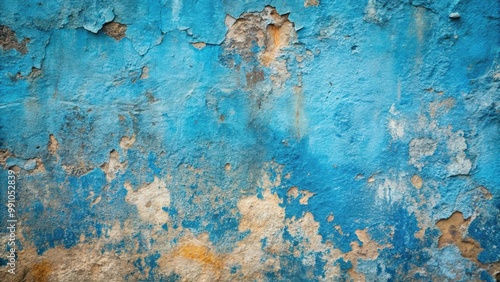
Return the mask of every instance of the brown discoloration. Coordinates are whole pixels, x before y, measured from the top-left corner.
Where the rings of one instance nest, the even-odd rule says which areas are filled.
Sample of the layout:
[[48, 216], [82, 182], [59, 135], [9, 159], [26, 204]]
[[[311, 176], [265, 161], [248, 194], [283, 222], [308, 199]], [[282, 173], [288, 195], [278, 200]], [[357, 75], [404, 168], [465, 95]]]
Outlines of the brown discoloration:
[[492, 195], [487, 188], [483, 186], [479, 186], [478, 188], [481, 192], [485, 199], [490, 200], [493, 198]]
[[357, 241], [352, 242], [351, 245], [352, 250], [344, 255], [344, 261], [351, 261], [353, 266], [348, 272], [354, 281], [366, 281], [364, 274], [357, 272], [358, 259], [371, 260], [375, 260], [378, 256], [378, 250], [385, 248], [390, 247], [390, 245], [380, 245], [371, 239], [366, 229], [362, 230], [356, 230], [355, 233], [360, 241], [363, 243], [361, 247]]
[[4, 167], [6, 166], [6, 162], [8, 158], [12, 156], [12, 154], [7, 150], [0, 150], [0, 164], [3, 168]]
[[174, 256], [179, 256], [191, 260], [195, 261], [205, 266], [208, 266], [219, 270], [223, 268], [224, 264], [222, 260], [213, 252], [207, 247], [202, 245], [187, 244], [181, 246], [174, 252]]
[[147, 66], [143, 66], [141, 70], [140, 80], [141, 78], [141, 80], [149, 78], [149, 68]]
[[375, 182], [375, 176], [373, 175], [371, 176], [367, 179], [368, 184], [369, 183], [371, 183]]
[[31, 267], [31, 274], [34, 280], [34, 281], [41, 282], [47, 282], [49, 279], [50, 274], [52, 270], [52, 266], [51, 265], [48, 261], [44, 260], [39, 263], [35, 264]]
[[253, 87], [259, 82], [264, 80], [264, 74], [263, 70], [256, 68], [255, 67], [252, 71], [246, 74], [246, 85], [249, 87]]
[[[290, 77], [286, 65], [286, 61], [280, 57], [286, 48], [291, 45], [296, 41], [297, 35], [293, 23], [288, 20], [288, 15], [280, 15], [274, 7], [266, 6], [263, 11], [255, 13], [244, 13], [230, 25], [223, 45], [226, 51], [232, 52], [236, 52], [246, 61], [258, 60], [262, 66], [271, 68], [271, 80], [277, 84], [280, 85]], [[262, 50], [255, 54], [255, 45]], [[260, 75], [256, 77], [260, 80]], [[253, 77], [250, 74], [248, 78]]]
[[282, 21], [278, 24], [271, 24], [267, 26], [267, 35], [266, 49], [262, 57], [262, 61], [263, 65], [268, 66], [270, 65], [272, 61], [276, 59], [282, 49], [290, 44], [292, 40], [292, 36], [295, 32], [293, 23], [290, 22], [287, 15], [284, 15]]
[[460, 251], [462, 256], [476, 263], [479, 267], [488, 271], [492, 275], [500, 271], [500, 262], [496, 262], [488, 264], [483, 264], [478, 260], [478, 256], [482, 251], [483, 249], [477, 241], [467, 236], [469, 226], [472, 221], [472, 217], [464, 219], [462, 212], [456, 211], [449, 218], [440, 220], [435, 224], [440, 230], [442, 234], [439, 238], [438, 243], [438, 249], [452, 244], [457, 246]]
[[413, 175], [411, 178], [411, 182], [414, 187], [418, 189], [422, 188], [423, 182], [422, 178], [418, 175]]
[[103, 32], [107, 34], [109, 36], [114, 38], [115, 40], [120, 41], [126, 34], [127, 26], [118, 22], [111, 22], [104, 24], [102, 28]]
[[199, 50], [200, 50], [206, 47], [206, 43], [204, 42], [198, 42], [194, 43], [191, 43], [192, 46]]
[[59, 144], [57, 140], [53, 134], [50, 134], [49, 137], [49, 143], [47, 147], [48, 152], [52, 155], [54, 155], [56, 154], [58, 149], [59, 149]]
[[19, 43], [17, 37], [16, 39], [16, 34], [13, 30], [6, 26], [2, 25], [0, 25], [0, 45], [3, 49], [7, 51], [13, 49], [17, 50], [19, 52], [24, 55], [28, 52], [26, 44], [29, 43], [30, 39], [26, 38], [25, 38]]
[[304, 3], [304, 7], [305, 7], [318, 6], [319, 4], [319, 0], [305, 0]]
[[334, 216], [335, 215], [331, 214], [327, 217], [327, 222], [332, 222], [334, 220]]
[[471, 218], [464, 219], [462, 212], [454, 212], [449, 218], [440, 220], [435, 224], [440, 230], [442, 234], [439, 238], [438, 243], [438, 248], [442, 248], [447, 245], [454, 244], [459, 248], [463, 256], [477, 263], [478, 263], [477, 257], [482, 250], [478, 242], [475, 241], [471, 238], [465, 236], [467, 232], [469, 226], [471, 222]]

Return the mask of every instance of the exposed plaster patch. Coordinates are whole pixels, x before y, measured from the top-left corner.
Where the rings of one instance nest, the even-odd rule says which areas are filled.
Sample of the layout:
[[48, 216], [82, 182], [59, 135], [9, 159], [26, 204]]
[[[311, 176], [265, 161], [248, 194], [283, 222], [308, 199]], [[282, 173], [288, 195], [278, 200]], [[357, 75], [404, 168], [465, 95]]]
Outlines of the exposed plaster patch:
[[228, 29], [236, 22], [236, 18], [232, 17], [232, 16], [227, 14], [225, 18], [225, 21], [224, 22], [226, 26]]
[[409, 163], [420, 169], [426, 165], [419, 161], [426, 156], [432, 156], [437, 148], [437, 142], [430, 138], [415, 138], [410, 141], [409, 146], [409, 156], [410, 158]]
[[247, 73], [246, 76], [246, 83], [247, 87], [253, 87], [257, 85], [257, 83], [258, 83], [264, 80], [264, 74], [263, 70], [258, 68], [254, 68], [252, 71]]
[[120, 158], [119, 154], [116, 150], [112, 150], [110, 153], [109, 161], [108, 162], [103, 164], [100, 168], [106, 173], [106, 178], [107, 182], [111, 182], [115, 178], [118, 171], [124, 171], [129, 163], [127, 161], [123, 162], [120, 162]]
[[47, 148], [48, 152], [52, 155], [54, 155], [56, 154], [58, 149], [59, 149], [59, 144], [57, 140], [53, 134], [50, 134], [49, 137], [49, 142]]
[[495, 262], [487, 264], [481, 263], [478, 259], [479, 254], [481, 253], [483, 249], [477, 241], [467, 235], [469, 226], [473, 219], [472, 217], [464, 219], [462, 212], [456, 211], [448, 218], [439, 220], [435, 225], [442, 231], [438, 241], [438, 248], [442, 248], [448, 245], [456, 245], [460, 251], [462, 256], [470, 260], [476, 264], [481, 268], [486, 270], [493, 276], [500, 273], [500, 262]]
[[489, 192], [487, 188], [483, 186], [479, 186], [478, 188], [483, 195], [485, 199], [490, 200], [493, 198], [492, 194]]
[[361, 246], [356, 240], [350, 243], [352, 250], [344, 255], [343, 257], [345, 261], [351, 261], [352, 265], [348, 272], [351, 278], [355, 281], [365, 281], [365, 275], [357, 271], [358, 265], [358, 260], [373, 260], [377, 258], [379, 254], [378, 251], [385, 248], [389, 248], [392, 246], [390, 244], [380, 245], [371, 239], [366, 229], [362, 230], [356, 230], [355, 233], [362, 244]]
[[478, 263], [477, 257], [482, 250], [478, 242], [477, 242], [471, 238], [466, 236], [468, 228], [471, 222], [471, 218], [464, 219], [462, 212], [455, 212], [448, 218], [439, 220], [435, 225], [441, 230], [441, 235], [438, 242], [438, 248], [442, 248], [448, 245], [453, 244], [457, 246], [460, 250], [463, 256], [477, 263]]
[[0, 45], [3, 49], [7, 51], [13, 49], [17, 50], [19, 52], [24, 55], [28, 52], [27, 46], [26, 45], [30, 42], [30, 38], [24, 38], [20, 43], [16, 37], [16, 33], [13, 30], [6, 26], [2, 25], [0, 25]]
[[135, 134], [131, 134], [133, 135], [129, 137], [124, 135], [120, 141], [120, 146], [123, 150], [127, 150], [131, 148], [134, 144], [136, 140], [136, 136]]
[[422, 178], [418, 175], [413, 175], [411, 178], [411, 182], [414, 187], [418, 189], [422, 188], [423, 182]]
[[[288, 14], [280, 15], [274, 7], [266, 6], [261, 12], [251, 13], [244, 13], [233, 23], [230, 26], [223, 45], [227, 52], [236, 52], [247, 62], [257, 58], [261, 65], [271, 69], [271, 76], [276, 84], [281, 84], [290, 77], [286, 65], [285, 59], [281, 58], [287, 47], [297, 41], [297, 35], [293, 23], [288, 20]], [[232, 22], [226, 17], [226, 26]], [[255, 52], [255, 47], [260, 48]]]
[[5, 168], [6, 166], [6, 162], [9, 157], [14, 156], [7, 150], [3, 149], [1, 150], [0, 151], [0, 165]]
[[331, 214], [327, 217], [327, 222], [332, 222], [334, 220], [334, 216], [335, 215]]
[[401, 120], [398, 120], [390, 119], [388, 125], [391, 136], [393, 140], [402, 139], [404, 136], [405, 130], [405, 122]]
[[310, 198], [316, 194], [311, 192], [310, 192], [306, 190], [302, 190], [301, 192], [302, 196], [299, 202], [302, 205], [307, 205]]
[[288, 200], [290, 203], [291, 199], [293, 199], [297, 198], [299, 195], [299, 190], [297, 186], [292, 186], [292, 188], [291, 186], [287, 192], [287, 195], [289, 199]]
[[149, 68], [147, 66], [143, 66], [141, 70], [140, 80], [141, 78], [141, 80], [149, 78]]
[[155, 176], [153, 182], [144, 185], [135, 191], [129, 182], [125, 182], [124, 186], [127, 190], [127, 194], [125, 200], [129, 203], [136, 205], [141, 218], [153, 224], [160, 226], [166, 223], [169, 217], [168, 213], [163, 210], [163, 207], [170, 207], [170, 193], [166, 186], [166, 183]]
[[464, 132], [460, 130], [450, 134], [449, 140], [447, 142], [447, 146], [449, 150], [449, 154], [451, 155], [450, 162], [447, 168], [448, 172], [450, 176], [459, 175], [468, 175], [472, 167], [471, 161], [466, 157], [465, 150], [467, 149], [467, 145], [463, 136]]
[[103, 25], [102, 29], [104, 33], [118, 41], [119, 41], [126, 36], [126, 34], [127, 26], [118, 22], [108, 22]]
[[[112, 251], [103, 252], [103, 242], [93, 242], [80, 244], [68, 249], [61, 246], [49, 249], [42, 255], [38, 255], [36, 249], [28, 245], [24, 249], [19, 252], [19, 256], [22, 260], [17, 267], [16, 273], [19, 277], [23, 277], [23, 281], [82, 281], [82, 277], [85, 277], [86, 281], [117, 281], [116, 277], [124, 277], [133, 273], [135, 268], [133, 264], [134, 259], [131, 257], [138, 255], [131, 255], [127, 253], [118, 254]], [[3, 275], [10, 275], [6, 271], [0, 274], [1, 281], [11, 281]], [[136, 279], [140, 278], [135, 275], [131, 275]]]
[[209, 241], [206, 233], [201, 234], [197, 237], [187, 230], [185, 230], [185, 233], [173, 249], [163, 253], [158, 262], [160, 272], [169, 275], [174, 273], [180, 276], [182, 281], [199, 281], [204, 282], [215, 281], [221, 281], [222, 275], [224, 274], [229, 276], [229, 272], [227, 268], [225, 255], [216, 253], [212, 245]]
[[319, 0], [305, 0], [304, 3], [304, 7], [305, 7], [318, 6], [319, 4]]
[[[431, 118], [433, 118], [439, 113], [447, 113], [454, 106], [456, 102], [454, 98], [450, 97], [442, 101], [435, 101], [430, 103], [429, 107], [429, 111]], [[443, 109], [442, 111], [440, 110]]]
[[199, 50], [200, 50], [206, 47], [206, 43], [204, 42], [198, 42], [194, 43], [191, 43], [191, 45]]
[[36, 158], [32, 159], [28, 159], [25, 163], [23, 167], [23, 169], [24, 169], [30, 173], [44, 173], [45, 171], [45, 167], [43, 163], [41, 158]]

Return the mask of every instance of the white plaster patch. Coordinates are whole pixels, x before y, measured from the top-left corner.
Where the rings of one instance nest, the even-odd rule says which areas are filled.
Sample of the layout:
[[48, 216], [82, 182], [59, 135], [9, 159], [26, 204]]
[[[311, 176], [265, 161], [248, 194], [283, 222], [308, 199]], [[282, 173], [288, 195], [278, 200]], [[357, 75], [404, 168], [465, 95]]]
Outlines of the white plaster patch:
[[465, 150], [467, 149], [467, 145], [463, 136], [464, 132], [460, 130], [451, 134], [449, 139], [447, 142], [447, 146], [449, 150], [449, 154], [451, 155], [450, 159], [450, 163], [447, 167], [448, 172], [449, 176], [460, 175], [468, 175], [472, 167], [471, 161], [466, 157]]
[[131, 184], [128, 182], [124, 185], [127, 191], [126, 201], [137, 206], [140, 217], [147, 221], [157, 225], [161, 225], [167, 222], [169, 217], [167, 212], [166, 212], [161, 208], [170, 206], [170, 192], [166, 187], [166, 183], [155, 176], [154, 181], [141, 187], [136, 191], [133, 190]]
[[420, 159], [424, 157], [433, 155], [437, 147], [437, 142], [430, 138], [415, 138], [410, 141], [409, 148], [409, 154], [410, 158], [409, 163], [420, 169], [426, 165], [420, 161]]

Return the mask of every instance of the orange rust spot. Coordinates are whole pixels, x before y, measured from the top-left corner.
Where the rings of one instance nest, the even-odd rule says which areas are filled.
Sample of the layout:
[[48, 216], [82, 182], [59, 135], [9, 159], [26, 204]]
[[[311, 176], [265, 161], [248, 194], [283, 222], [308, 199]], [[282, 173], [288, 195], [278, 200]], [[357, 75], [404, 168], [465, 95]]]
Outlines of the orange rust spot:
[[31, 269], [31, 273], [34, 278], [34, 281], [40, 282], [44, 282], [48, 281], [49, 276], [52, 271], [52, 267], [50, 263], [49, 262], [45, 260], [41, 262], [33, 265]]
[[199, 245], [187, 244], [188, 245], [183, 245], [178, 248], [174, 253], [175, 256], [179, 256], [184, 258], [198, 262], [203, 265], [212, 267], [218, 269], [223, 269], [223, 261], [207, 247]]
[[269, 24], [266, 29], [267, 29], [268, 39], [265, 52], [262, 57], [262, 62], [264, 66], [269, 66], [272, 61], [277, 57], [278, 53], [284, 46], [289, 45], [291, 40], [293, 27], [293, 23], [286, 18], [282, 25]]

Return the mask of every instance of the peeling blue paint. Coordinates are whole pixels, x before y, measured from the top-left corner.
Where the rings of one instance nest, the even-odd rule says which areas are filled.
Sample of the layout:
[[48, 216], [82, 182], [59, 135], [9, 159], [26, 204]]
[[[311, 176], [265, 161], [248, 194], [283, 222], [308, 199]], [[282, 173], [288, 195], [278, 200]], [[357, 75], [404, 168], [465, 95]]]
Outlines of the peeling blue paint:
[[[1, 280], [67, 281], [80, 279], [83, 272], [89, 280], [168, 281], [255, 280], [259, 281], [416, 280], [496, 281], [500, 271], [500, 184], [499, 33], [498, 1], [442, 1], [267, 1], [121, 1], [101, 0], [96, 2], [51, 0], [37, 3], [7, 0], [0, 3], [0, 91], [0, 179], [6, 180], [9, 169], [16, 171], [18, 184], [18, 256], [23, 260], [15, 277], [2, 271]], [[104, 25], [114, 22], [127, 29], [105, 32]], [[65, 257], [71, 273], [59, 267]], [[7, 209], [0, 209], [2, 221], [7, 222]], [[0, 258], [0, 266], [7, 268], [6, 254]], [[86, 263], [77, 264], [77, 257], [86, 257]], [[112, 271], [101, 270], [104, 264], [114, 267]], [[0, 201], [7, 202], [7, 193], [0, 194]], [[1, 239], [9, 235], [4, 228]]]

